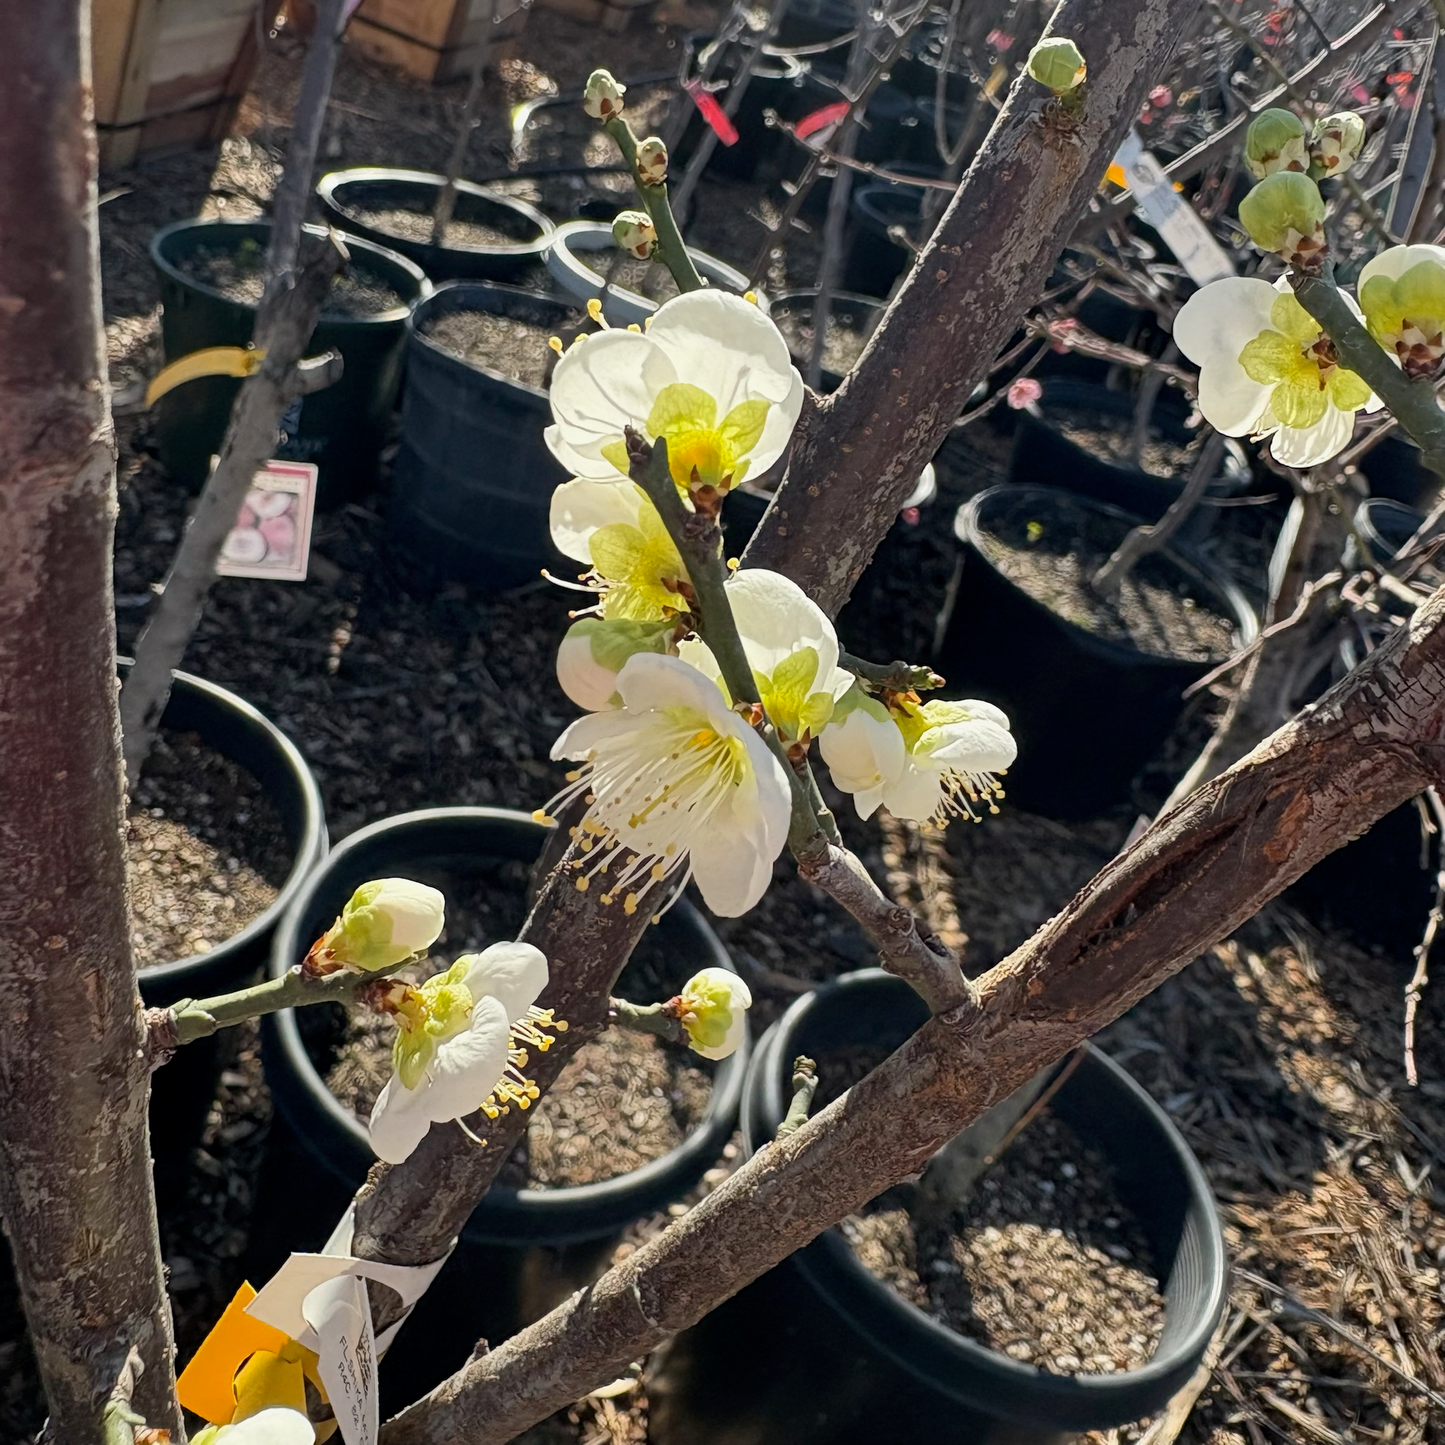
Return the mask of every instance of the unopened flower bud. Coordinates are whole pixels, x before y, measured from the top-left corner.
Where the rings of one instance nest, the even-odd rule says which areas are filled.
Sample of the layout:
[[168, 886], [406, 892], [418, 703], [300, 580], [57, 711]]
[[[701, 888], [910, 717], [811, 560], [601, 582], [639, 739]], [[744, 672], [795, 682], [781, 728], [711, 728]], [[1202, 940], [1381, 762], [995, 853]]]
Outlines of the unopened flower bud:
[[1305, 172], [1309, 169], [1310, 155], [1304, 123], [1292, 112], [1282, 108], [1270, 108], [1256, 115], [1247, 129], [1243, 161], [1252, 176], [1259, 180], [1281, 171]]
[[564, 692], [577, 705], [589, 711], [601, 711], [621, 704], [616, 695], [617, 675], [630, 657], [640, 652], [667, 653], [676, 630], [674, 623], [588, 617], [574, 622], [565, 635], [559, 649], [556, 665], [557, 678]]
[[1325, 207], [1317, 185], [1307, 175], [1291, 171], [1278, 171], [1258, 183], [1239, 205], [1239, 220], [1254, 244], [1262, 250], [1275, 252], [1292, 264], [1306, 270], [1318, 270], [1325, 258], [1324, 223]]
[[330, 929], [312, 947], [305, 965], [312, 973], [329, 973], [345, 966], [368, 973], [391, 968], [430, 948], [442, 931], [445, 917], [445, 898], [437, 889], [404, 878], [387, 878], [366, 883], [357, 888]]
[[1344, 175], [1359, 157], [1365, 138], [1365, 127], [1362, 118], [1354, 112], [1339, 112], [1316, 122], [1310, 147], [1310, 174], [1317, 178]]
[[635, 211], [625, 211], [618, 214], [612, 225], [613, 239], [618, 246], [640, 259], [649, 259], [657, 243], [657, 234], [651, 219], [646, 213]]
[[670, 1007], [677, 1009], [677, 1017], [688, 1037], [689, 1046], [703, 1057], [716, 1060], [728, 1057], [740, 1046], [746, 1031], [746, 1016], [752, 1000], [748, 986], [738, 975], [719, 967], [708, 967], [690, 978]]
[[597, 69], [592, 72], [586, 83], [583, 103], [585, 112], [594, 119], [604, 121], [623, 112], [624, 107], [623, 96], [627, 87], [614, 78], [610, 72], [604, 69]]
[[1072, 40], [1061, 36], [1040, 40], [1030, 53], [1026, 68], [1031, 77], [1058, 95], [1074, 90], [1085, 80], [1086, 64], [1081, 52]]
[[644, 185], [657, 186], [666, 182], [668, 173], [668, 153], [665, 143], [654, 135], [643, 140], [637, 146], [636, 161], [639, 178]]

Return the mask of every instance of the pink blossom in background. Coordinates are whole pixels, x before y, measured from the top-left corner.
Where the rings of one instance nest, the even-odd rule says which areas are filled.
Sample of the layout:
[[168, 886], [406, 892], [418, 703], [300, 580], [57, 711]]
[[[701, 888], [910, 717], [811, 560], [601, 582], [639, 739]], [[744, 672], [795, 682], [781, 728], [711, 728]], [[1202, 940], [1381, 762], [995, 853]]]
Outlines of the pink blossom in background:
[[994, 29], [987, 37], [987, 43], [997, 51], [1001, 53], [1005, 52], [1011, 47], [1014, 37], [1000, 29]]
[[1153, 88], [1148, 95], [1148, 103], [1155, 108], [1164, 108], [1173, 103], [1173, 93], [1167, 85], [1160, 85]]
[[1040, 383], [1032, 377], [1023, 377], [1016, 380], [1009, 386], [1006, 396], [1007, 405], [1015, 410], [1023, 409], [1039, 401], [1042, 396], [1042, 388]]

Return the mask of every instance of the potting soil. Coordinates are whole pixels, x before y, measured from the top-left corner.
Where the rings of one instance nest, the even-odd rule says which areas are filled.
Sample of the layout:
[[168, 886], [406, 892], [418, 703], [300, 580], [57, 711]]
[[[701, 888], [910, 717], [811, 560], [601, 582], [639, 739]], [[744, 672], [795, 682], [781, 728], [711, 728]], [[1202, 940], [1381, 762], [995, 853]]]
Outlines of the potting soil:
[[655, 260], [642, 260], [620, 250], [604, 250], [583, 255], [584, 263], [613, 286], [661, 303], [678, 295], [679, 291], [675, 281], [666, 266]]
[[293, 861], [279, 815], [259, 783], [237, 764], [202, 744], [194, 734], [159, 733], [128, 812], [127, 861], [131, 900], [132, 940], [137, 966], [144, 967], [208, 952], [232, 937], [274, 903]]
[[[430, 210], [399, 207], [370, 208], [348, 203], [347, 210], [368, 226], [376, 230], [414, 243], [431, 244], [433, 240], [433, 216]], [[447, 246], [501, 247], [514, 245], [532, 238], [536, 229], [518, 217], [518, 224], [511, 232], [478, 220], [454, 215], [445, 228], [441, 244]]]
[[543, 324], [523, 318], [497, 314], [481, 310], [455, 310], [435, 313], [423, 327], [423, 334], [450, 353], [521, 383], [541, 389], [546, 387], [557, 357], [549, 345], [549, 337], [559, 335], [565, 344], [588, 325], [585, 313], [575, 312], [570, 326], [560, 330], [552, 323]]
[[1163, 478], [1187, 478], [1200, 444], [1197, 438], [1183, 445], [1161, 435], [1156, 428], [1150, 427], [1137, 457], [1133, 453], [1133, 425], [1122, 420], [1110, 426], [1109, 420], [1091, 412], [1062, 407], [1050, 407], [1045, 418], [1067, 439], [1088, 452], [1117, 465], [1139, 468], [1153, 476]]
[[1233, 646], [1233, 624], [1212, 609], [1207, 593], [1160, 553], [1146, 555], [1134, 565], [1113, 597], [1100, 596], [1091, 585], [1093, 576], [1125, 539], [1127, 525], [1087, 508], [1061, 503], [1051, 516], [1032, 518], [1021, 507], [998, 511], [981, 531], [980, 546], [992, 563], [1008, 579], [1063, 618], [1104, 639], [1127, 642], [1148, 655], [1206, 661], [1223, 661]]
[[[860, 318], [845, 304], [843, 309], [830, 312], [822, 358], [823, 370], [845, 375], [861, 355], [868, 340], [869, 332], [862, 323], [876, 314], [871, 312]], [[775, 305], [770, 313], [787, 342], [791, 353], [797, 358], [809, 358], [814, 342], [811, 300], [797, 305]]]
[[927, 1222], [912, 1211], [916, 1192], [906, 1185], [892, 1190], [840, 1226], [860, 1263], [904, 1298], [951, 1329], [1013, 1359], [1061, 1374], [1099, 1374], [1141, 1367], [1150, 1358], [1164, 1325], [1164, 1306], [1147, 1243], [1136, 1221], [1117, 1194], [1108, 1162], [1047, 1110], [1027, 1124], [1000, 1160], [982, 1176], [965, 1205], [940, 1222]]
[[[230, 300], [250, 305], [259, 305], [265, 286], [265, 249], [261, 244], [243, 243], [241, 247], [199, 246], [177, 264], [193, 280], [220, 292]], [[353, 266], [335, 275], [321, 311], [323, 318], [361, 318], [381, 314], [406, 305], [406, 297], [376, 276]]]

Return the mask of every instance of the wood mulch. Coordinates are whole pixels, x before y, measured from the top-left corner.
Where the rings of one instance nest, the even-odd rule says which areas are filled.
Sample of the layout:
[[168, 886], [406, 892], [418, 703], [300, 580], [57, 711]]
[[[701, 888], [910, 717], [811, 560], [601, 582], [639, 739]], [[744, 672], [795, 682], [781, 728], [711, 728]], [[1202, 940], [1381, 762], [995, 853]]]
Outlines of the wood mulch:
[[[1409, 959], [1371, 957], [1275, 906], [1138, 1006], [1099, 1039], [1168, 1110], [1204, 1164], [1223, 1211], [1236, 1270], [1215, 1361], [1179, 1434], [1144, 1426], [1096, 1435], [1090, 1445], [1177, 1439], [1199, 1445], [1271, 1445], [1278, 1441], [1445, 1442], [1445, 1397], [1440, 1268], [1445, 1256], [1445, 1214], [1432, 1171], [1445, 1165], [1445, 1052], [1440, 991], [1426, 992], [1418, 1027], [1419, 1088], [1406, 1087], [1401, 1052], [1402, 995]], [[568, 602], [541, 582], [495, 597], [433, 582], [389, 543], [382, 498], [364, 498], [317, 520], [310, 580], [297, 585], [226, 579], [215, 587], [185, 666], [243, 694], [296, 739], [321, 781], [334, 839], [382, 815], [428, 805], [480, 803], [533, 809], [561, 780], [547, 749], [572, 714], [551, 673]], [[942, 834], [882, 819], [863, 826], [833, 797], [852, 843], [904, 901], [920, 907], [975, 971], [1005, 956], [1119, 849], [1138, 811], [1157, 805], [1203, 735], [1214, 700], [1206, 697], [1141, 781], [1134, 804], [1086, 825], [1066, 826], [1014, 811]], [[154, 373], [159, 355], [157, 299], [145, 249], [156, 226], [196, 214], [256, 215], [273, 186], [301, 52], [284, 34], [271, 43], [236, 135], [215, 152], [169, 157], [106, 180], [102, 243], [112, 378], [121, 386]], [[239, 1030], [182, 1197], [168, 1204], [162, 1229], [184, 1361], [238, 1284], [271, 1111], [254, 1030]], [[967, 496], [1002, 479], [1008, 444], [981, 425], [916, 526], [899, 523], [840, 623], [846, 644], [867, 655], [924, 657], [953, 564], [952, 511]], [[719, 926], [757, 996], [756, 1020], [764, 1025], [812, 983], [873, 961], [855, 926], [781, 862], [776, 885], [751, 916]], [[328, 164], [441, 165], [465, 86], [421, 87], [345, 51], [325, 145]], [[492, 92], [472, 160], [474, 173], [505, 156], [505, 112], [528, 95], [577, 84], [594, 63], [633, 73], [675, 67], [680, 26], [606, 37], [541, 9]], [[145, 418], [121, 418], [120, 505], [115, 574], [120, 645], [132, 646], [179, 538], [189, 498], [160, 469]], [[586, 1400], [529, 1435], [535, 1445], [639, 1445], [646, 1437], [646, 1390], [634, 1382]], [[0, 1278], [0, 1442], [28, 1440], [42, 1421], [34, 1373], [7, 1276]], [[746, 266], [762, 232], [747, 217], [776, 203], [742, 187], [707, 186], [695, 234], [727, 260]], [[812, 285], [815, 237], [800, 236], [770, 284]], [[621, 1252], [667, 1222], [663, 1214], [632, 1231]], [[727, 1177], [723, 1158], [698, 1192]]]

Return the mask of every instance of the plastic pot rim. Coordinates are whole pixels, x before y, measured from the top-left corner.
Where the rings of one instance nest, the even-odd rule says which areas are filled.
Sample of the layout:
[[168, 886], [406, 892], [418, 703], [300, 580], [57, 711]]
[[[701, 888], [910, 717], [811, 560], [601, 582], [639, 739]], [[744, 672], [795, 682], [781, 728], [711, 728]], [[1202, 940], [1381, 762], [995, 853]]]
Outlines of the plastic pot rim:
[[[419, 299], [408, 316], [406, 326], [409, 343], [425, 348], [433, 357], [482, 376], [500, 386], [514, 390], [547, 406], [548, 391], [498, 372], [483, 364], [461, 356], [441, 345], [420, 330], [419, 322], [427, 320], [439, 302], [469, 290], [523, 297], [576, 311], [570, 301], [523, 287], [481, 279], [460, 279], [437, 284], [429, 296]], [[458, 305], [457, 310], [478, 309]]]
[[320, 788], [298, 748], [273, 722], [248, 702], [223, 687], [177, 669], [172, 674], [172, 692], [188, 692], [241, 719], [244, 725], [263, 737], [283, 762], [301, 800], [304, 821], [300, 846], [296, 847], [291, 867], [275, 900], [255, 919], [211, 951], [140, 968], [137, 972], [140, 988], [167, 986], [200, 966], [213, 966], [228, 953], [239, 953], [278, 924], [301, 891], [309, 876], [327, 856], [328, 837]]
[[[1022, 498], [1025, 494], [1064, 499], [1067, 503], [1102, 514], [1124, 524], [1127, 530], [1143, 524], [1143, 520], [1112, 504], [1056, 488], [1027, 484], [1005, 483], [981, 491], [959, 507], [954, 520], [954, 535], [1006, 583], [1036, 608], [1046, 612], [1058, 626], [1097, 653], [1131, 665], [1179, 667], [1186, 659], [1143, 652], [1130, 644], [1096, 635], [1061, 615], [1007, 578], [991, 561], [979, 543], [982, 532], [978, 514], [987, 502], [1005, 497]], [[1258, 634], [1258, 618], [1238, 587], [1230, 579], [1211, 577], [1203, 567], [1174, 545], [1167, 545], [1151, 555], [1161, 556], [1227, 605], [1222, 615], [1232, 615], [1235, 628], [1235, 651], [1253, 642]]]
[[[236, 235], [246, 230], [261, 230], [269, 234], [272, 220], [265, 216], [246, 219], [239, 218], [191, 219], [172, 223], [158, 230], [152, 237], [149, 248], [152, 261], [156, 268], [179, 285], [252, 314], [258, 312], [257, 304], [237, 299], [195, 278], [170, 260], [165, 248], [174, 236], [207, 230], [218, 236]], [[431, 294], [432, 283], [419, 266], [408, 258], [376, 243], [336, 228], [307, 223], [302, 230], [307, 237], [322, 237], [334, 228], [348, 250], [359, 250], [392, 263], [416, 281], [417, 293], [413, 298], [396, 307], [364, 317], [320, 316], [318, 326], [341, 329], [362, 329], [404, 322], [414, 304]]]
[[[537, 228], [537, 234], [529, 241], [494, 245], [465, 242], [448, 244], [434, 241], [413, 242], [439, 251], [483, 258], [524, 260], [542, 254], [556, 228], [554, 223], [539, 209], [527, 202], [473, 181], [457, 179], [457, 192], [518, 212]], [[337, 193], [352, 184], [386, 182], [440, 190], [446, 183], [446, 177], [440, 173], [402, 168], [373, 166], [350, 168], [325, 174], [316, 187], [316, 194], [324, 204], [330, 206], [353, 222], [387, 234], [384, 227], [366, 220]]]
[[[662, 1187], [675, 1174], [686, 1176], [691, 1165], [718, 1155], [733, 1129], [752, 1049], [750, 1028], [737, 1051], [718, 1065], [706, 1114], [674, 1150], [625, 1174], [591, 1184], [553, 1189], [518, 1189], [494, 1184], [475, 1208], [460, 1236], [472, 1243], [511, 1244], [522, 1238], [562, 1245], [605, 1236], [645, 1211], [626, 1206], [629, 1197]], [[267, 975], [275, 977], [289, 969], [308, 945], [298, 937], [298, 925], [320, 883], [345, 865], [351, 854], [385, 835], [428, 826], [500, 825], [508, 829], [549, 831], [527, 814], [511, 809], [478, 806], [423, 809], [383, 818], [351, 834], [335, 847], [292, 898], [274, 936]], [[262, 1022], [291, 1072], [353, 1153], [376, 1162], [364, 1124], [329, 1091], [307, 1053], [292, 1008], [268, 1015]], [[736, 972], [729, 954], [703, 915], [682, 898], [673, 907], [696, 928], [709, 956], [709, 964]], [[283, 1091], [272, 1090], [278, 1107], [285, 1113]], [[304, 1138], [306, 1128], [287, 1118]], [[569, 1229], [568, 1215], [581, 1216]]]
[[[602, 299], [616, 315], [608, 317], [615, 324], [641, 323], [662, 305], [607, 280], [603, 274], [592, 269], [575, 253], [615, 248], [610, 224], [576, 219], [556, 228], [545, 254], [548, 270], [564, 289], [584, 305], [593, 298]], [[688, 252], [704, 279], [740, 295], [748, 288], [746, 277], [719, 259], [697, 248], [688, 247]], [[759, 307], [766, 315], [770, 304], [762, 292], [754, 290]]]
[[[792, 1256], [792, 1262], [822, 1297], [878, 1350], [911, 1375], [923, 1378], [899, 1331], [920, 1331], [937, 1347], [948, 1351], [963, 1366], [983, 1378], [984, 1387], [976, 1397], [957, 1391], [974, 1405], [1026, 1423], [1080, 1431], [1115, 1427], [1161, 1408], [1191, 1374], [1205, 1354], [1227, 1301], [1229, 1276], [1227, 1252], [1216, 1205], [1205, 1173], [1176, 1126], [1154, 1099], [1124, 1068], [1090, 1043], [1085, 1066], [1102, 1070], [1109, 1081], [1133, 1097], [1166, 1147], [1160, 1152], [1179, 1173], [1188, 1195], [1187, 1214], [1200, 1217], [1205, 1224], [1203, 1262], [1208, 1284], [1193, 1308], [1190, 1328], [1139, 1368], [1102, 1375], [1055, 1375], [1015, 1360], [955, 1332], [897, 1294], [865, 1268], [833, 1226]], [[787, 1040], [823, 997], [860, 993], [858, 1008], [882, 980], [892, 991], [908, 985], [879, 967], [846, 974], [795, 1001], [768, 1030], [754, 1054], [753, 1072], [760, 1080], [769, 1122], [780, 1121], [786, 1109], [778, 1060]], [[862, 1286], [889, 1326], [866, 1330], [846, 1301], [836, 1298], [822, 1274], [840, 1270], [851, 1285]], [[1034, 1415], [1010, 1408], [1021, 1393], [1037, 1394], [1060, 1412]], [[1158, 1403], [1119, 1419], [1130, 1395], [1158, 1391]], [[750, 1156], [753, 1151], [748, 1123], [755, 1092], [751, 1087], [744, 1109], [744, 1144]], [[1077, 1403], [1085, 1411], [1064, 1421], [1059, 1417]], [[928, 1376], [932, 1388], [948, 1391], [948, 1382]]]

